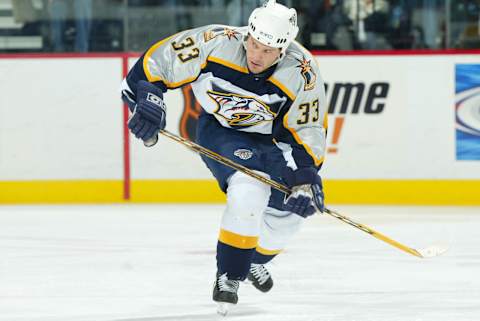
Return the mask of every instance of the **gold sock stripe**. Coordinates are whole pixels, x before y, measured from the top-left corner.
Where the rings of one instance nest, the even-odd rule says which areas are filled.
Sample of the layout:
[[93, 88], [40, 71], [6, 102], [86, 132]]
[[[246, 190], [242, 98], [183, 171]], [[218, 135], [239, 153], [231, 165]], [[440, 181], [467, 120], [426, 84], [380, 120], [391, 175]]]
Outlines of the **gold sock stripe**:
[[283, 250], [284, 249], [276, 250], [270, 250], [263, 248], [259, 246], [257, 246], [256, 249], [256, 251], [260, 253], [260, 254], [272, 256], [272, 255], [276, 255], [282, 252]]
[[242, 235], [222, 229], [221, 228], [219, 235], [219, 241], [223, 243], [237, 248], [244, 249], [254, 249], [257, 245], [258, 241], [258, 237], [254, 236], [246, 236]]

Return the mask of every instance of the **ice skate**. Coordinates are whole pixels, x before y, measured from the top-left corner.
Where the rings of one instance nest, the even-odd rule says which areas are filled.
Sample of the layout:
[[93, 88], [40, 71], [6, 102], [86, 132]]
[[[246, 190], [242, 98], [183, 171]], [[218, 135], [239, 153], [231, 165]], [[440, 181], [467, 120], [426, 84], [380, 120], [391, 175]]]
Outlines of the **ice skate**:
[[273, 286], [273, 280], [270, 274], [263, 264], [253, 264], [252, 262], [247, 278], [254, 286], [256, 288], [262, 292], [268, 292]]
[[239, 281], [233, 280], [228, 279], [227, 274], [225, 273], [221, 275], [217, 274], [217, 276], [214, 284], [213, 295], [213, 300], [218, 303], [217, 313], [224, 316], [228, 313], [229, 309], [238, 302], [238, 297], [237, 293], [239, 285]]

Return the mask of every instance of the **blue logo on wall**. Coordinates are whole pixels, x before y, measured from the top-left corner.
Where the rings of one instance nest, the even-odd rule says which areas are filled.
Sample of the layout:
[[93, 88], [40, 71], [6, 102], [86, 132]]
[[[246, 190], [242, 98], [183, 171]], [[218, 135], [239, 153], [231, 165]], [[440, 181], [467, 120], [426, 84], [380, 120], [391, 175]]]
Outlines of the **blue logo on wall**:
[[480, 160], [480, 64], [457, 64], [455, 67], [456, 88], [455, 103], [456, 129], [456, 156], [457, 160]]

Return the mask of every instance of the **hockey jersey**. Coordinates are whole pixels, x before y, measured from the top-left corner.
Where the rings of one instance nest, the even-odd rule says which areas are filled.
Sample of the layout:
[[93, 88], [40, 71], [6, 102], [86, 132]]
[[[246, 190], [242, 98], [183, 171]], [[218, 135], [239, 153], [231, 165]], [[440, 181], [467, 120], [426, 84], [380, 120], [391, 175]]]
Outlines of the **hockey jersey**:
[[222, 126], [247, 133], [258, 133], [271, 136], [274, 143], [281, 149], [289, 167], [293, 169], [312, 166], [320, 167], [324, 159], [327, 127], [327, 109], [323, 81], [314, 57], [298, 43], [294, 42], [287, 48], [283, 58], [276, 64], [260, 74], [249, 73], [243, 39], [247, 36], [247, 27], [235, 27], [220, 25], [209, 25], [202, 27], [180, 32], [153, 45], [143, 54], [128, 74], [122, 85], [122, 91], [134, 99], [138, 80], [147, 80], [161, 88], [164, 92], [187, 84], [191, 84], [195, 97], [206, 112], [212, 115]]

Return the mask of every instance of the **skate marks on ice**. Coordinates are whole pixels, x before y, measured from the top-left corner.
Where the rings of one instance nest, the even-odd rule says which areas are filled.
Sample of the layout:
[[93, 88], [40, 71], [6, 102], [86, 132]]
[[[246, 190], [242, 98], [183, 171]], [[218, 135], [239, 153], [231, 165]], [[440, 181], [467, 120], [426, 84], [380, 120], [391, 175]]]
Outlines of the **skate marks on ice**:
[[228, 310], [228, 314], [224, 316], [217, 314], [215, 309], [215, 305], [210, 305], [211, 312], [200, 313], [184, 314], [173, 314], [166, 316], [131, 318], [114, 319], [110, 321], [215, 321], [235, 319], [235, 317], [242, 317], [259, 316], [265, 314], [265, 310], [259, 308], [246, 306], [235, 306]]
[[251, 286], [241, 284], [240, 302], [224, 317], [217, 315], [215, 303], [210, 299], [215, 270], [214, 248], [217, 240], [217, 227], [223, 206], [154, 206], [134, 205], [129, 206], [11, 207], [0, 207], [0, 321], [7, 321], [233, 321], [478, 321], [480, 313], [480, 280], [477, 276], [480, 269], [480, 233], [480, 208], [424, 207], [413, 208], [397, 207], [341, 207], [343, 211], [403, 242], [414, 246], [445, 241], [451, 247], [445, 255], [433, 260], [419, 260], [325, 216], [311, 218], [289, 245], [286, 251], [272, 263], [272, 273], [277, 282], [272, 292], [264, 296]]

